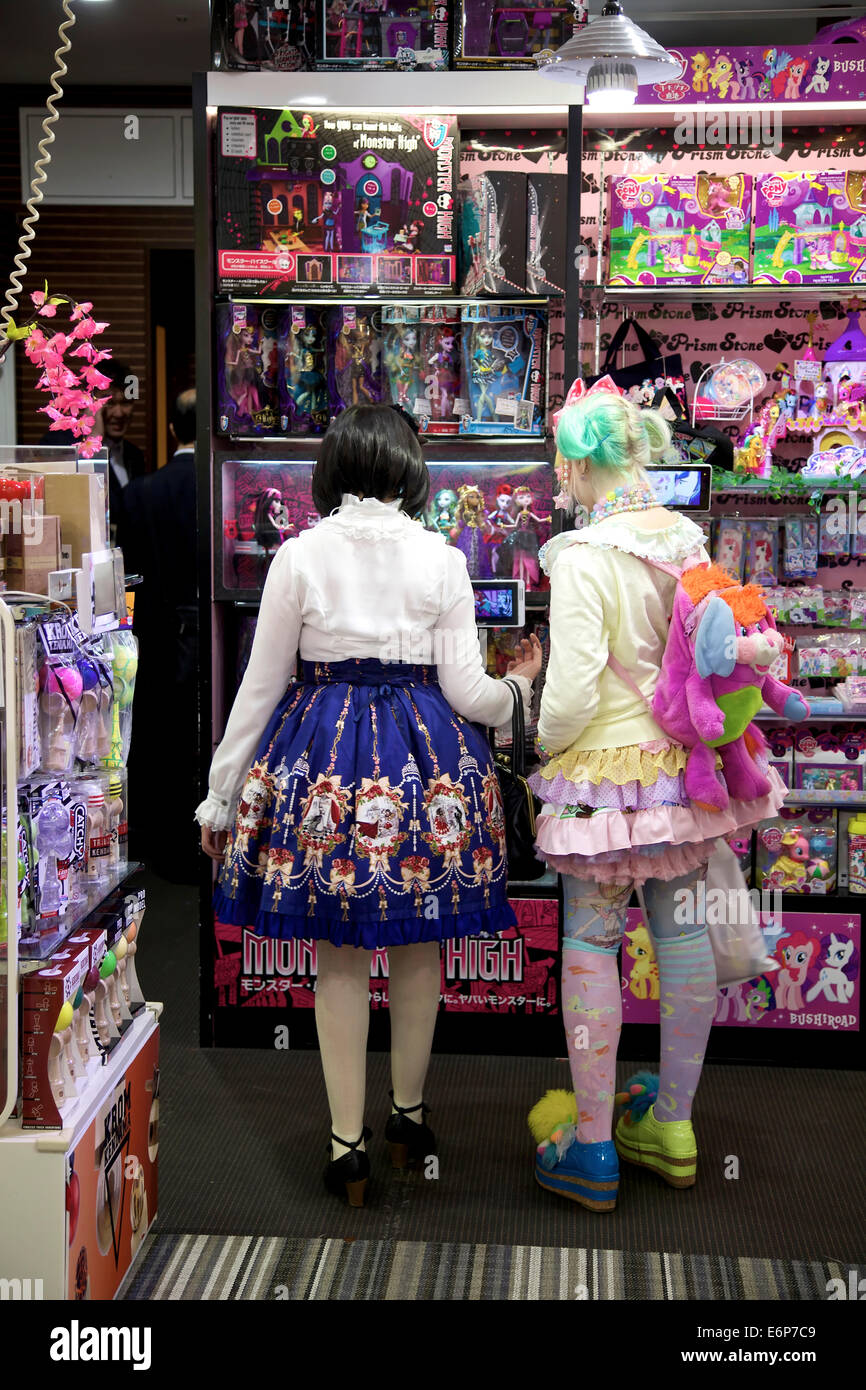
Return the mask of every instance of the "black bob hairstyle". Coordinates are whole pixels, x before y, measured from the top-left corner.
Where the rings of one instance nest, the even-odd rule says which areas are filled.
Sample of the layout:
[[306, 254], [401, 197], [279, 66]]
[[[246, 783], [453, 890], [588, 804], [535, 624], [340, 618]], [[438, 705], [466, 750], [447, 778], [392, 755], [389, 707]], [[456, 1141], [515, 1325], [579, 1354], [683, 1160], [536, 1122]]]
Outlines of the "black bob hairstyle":
[[312, 479], [312, 498], [317, 511], [324, 517], [340, 506], [345, 493], [384, 500], [396, 497], [402, 498], [402, 510], [414, 517], [423, 511], [428, 502], [430, 479], [414, 423], [403, 410], [389, 405], [360, 404], [349, 407], [332, 422], [324, 436]]

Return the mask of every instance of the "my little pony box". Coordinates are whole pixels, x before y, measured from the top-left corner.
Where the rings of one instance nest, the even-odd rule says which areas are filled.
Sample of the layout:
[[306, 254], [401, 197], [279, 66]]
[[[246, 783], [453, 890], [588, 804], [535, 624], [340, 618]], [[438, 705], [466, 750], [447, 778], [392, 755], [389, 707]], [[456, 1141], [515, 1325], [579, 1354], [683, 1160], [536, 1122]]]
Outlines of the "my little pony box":
[[817, 731], [804, 728], [795, 733], [794, 784], [796, 789], [812, 792], [826, 792], [839, 801], [861, 799], [864, 786], [864, 754], [862, 734], [855, 728], [840, 736], [832, 729]]
[[660, 174], [620, 176], [611, 180], [610, 239], [610, 283], [618, 286], [723, 284], [744, 285], [749, 282], [750, 228], [752, 179], [749, 175], [700, 173], [690, 177], [675, 177]]
[[759, 891], [775, 891], [811, 895], [826, 895], [835, 889], [837, 868], [837, 842], [836, 811], [821, 807], [783, 809], [778, 818], [762, 823], [757, 832], [756, 874]]
[[837, 284], [860, 283], [862, 277], [858, 274], [866, 261], [866, 172], [862, 168], [841, 172], [781, 171], [756, 179], [754, 225], [754, 282], [766, 284]]

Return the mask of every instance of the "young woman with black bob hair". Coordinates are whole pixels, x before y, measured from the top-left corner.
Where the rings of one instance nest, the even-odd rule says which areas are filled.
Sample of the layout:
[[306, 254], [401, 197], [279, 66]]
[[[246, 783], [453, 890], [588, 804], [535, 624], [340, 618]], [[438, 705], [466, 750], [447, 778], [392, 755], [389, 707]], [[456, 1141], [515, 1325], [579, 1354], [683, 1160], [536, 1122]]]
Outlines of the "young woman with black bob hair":
[[[485, 675], [478, 645], [472, 589], [463, 554], [418, 522], [428, 502], [429, 478], [418, 438], [401, 410], [361, 404], [343, 412], [325, 434], [311, 489], [323, 521], [279, 547], [267, 576], [250, 661], [211, 767], [208, 798], [197, 809], [205, 852], [222, 861], [214, 904], [220, 920], [241, 924], [278, 939], [318, 939], [316, 1020], [332, 1125], [326, 1186], [362, 1206], [370, 1170], [364, 1114], [371, 951], [388, 947], [392, 1106], [385, 1133], [395, 1167], [419, 1162], [436, 1150], [422, 1095], [440, 995], [440, 943], [500, 931], [515, 921], [507, 900], [502, 806], [484, 727], [510, 723], [513, 697], [509, 683]], [[535, 638], [524, 644], [508, 675], [527, 703], [542, 656]]]

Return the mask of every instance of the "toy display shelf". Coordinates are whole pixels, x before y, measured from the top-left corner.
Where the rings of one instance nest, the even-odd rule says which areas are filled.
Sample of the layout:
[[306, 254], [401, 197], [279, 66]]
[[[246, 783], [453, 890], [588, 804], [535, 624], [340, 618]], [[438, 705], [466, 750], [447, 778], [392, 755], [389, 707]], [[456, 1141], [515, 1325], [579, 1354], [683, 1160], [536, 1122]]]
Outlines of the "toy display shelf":
[[[853, 723], [866, 721], [866, 713], [851, 713], [843, 711], [838, 713], [824, 713], [811, 715], [795, 727], [807, 727], [815, 723]], [[761, 710], [754, 717], [755, 721], [773, 723], [790, 724], [789, 720], [768, 710]]]
[[[249, 589], [239, 590], [219, 586], [215, 591], [214, 599], [228, 603], [240, 611], [257, 611], [260, 605], [262, 591]], [[529, 592], [525, 594], [525, 609], [527, 614], [537, 614], [548, 609], [550, 602], [550, 590]]]
[[714, 483], [712, 490], [713, 499], [734, 494], [750, 495], [777, 505], [792, 499], [808, 502], [816, 494], [846, 493], [861, 490], [864, 484], [863, 478], [814, 478], [792, 473], [787, 480], [776, 478], [744, 478], [740, 481], [733, 482]]
[[649, 301], [653, 300], [687, 298], [697, 302], [720, 300], [732, 303], [757, 299], [785, 300], [791, 298], [798, 300], [835, 301], [850, 299], [856, 295], [858, 287], [854, 285], [754, 285], [739, 286], [719, 285], [679, 285], [621, 286], [584, 282], [582, 289], [602, 291], [606, 299], [612, 302]]
[[828, 793], [820, 790], [811, 791], [800, 789], [796, 789], [789, 792], [785, 799], [785, 804], [789, 806], [812, 806], [832, 808], [866, 808], [866, 793], [861, 791], [851, 792]]
[[548, 305], [554, 296], [545, 296], [522, 294], [518, 291], [508, 295], [490, 295], [467, 297], [411, 296], [366, 294], [361, 291], [354, 294], [346, 294], [318, 297], [299, 294], [289, 298], [249, 297], [230, 295], [215, 295], [215, 304], [235, 304], [260, 308], [273, 306], [296, 307], [303, 305], [319, 306], [362, 305], [416, 307], [438, 306], [449, 307], [487, 304], [524, 305]]
[[39, 936], [33, 940], [26, 939], [19, 942], [18, 950], [20, 975], [42, 968], [45, 962], [70, 934], [86, 923], [88, 918], [96, 912], [113, 891], [144, 867], [140, 862], [130, 862], [116, 870], [101, 888], [100, 897], [74, 906], [60, 918], [37, 918]]

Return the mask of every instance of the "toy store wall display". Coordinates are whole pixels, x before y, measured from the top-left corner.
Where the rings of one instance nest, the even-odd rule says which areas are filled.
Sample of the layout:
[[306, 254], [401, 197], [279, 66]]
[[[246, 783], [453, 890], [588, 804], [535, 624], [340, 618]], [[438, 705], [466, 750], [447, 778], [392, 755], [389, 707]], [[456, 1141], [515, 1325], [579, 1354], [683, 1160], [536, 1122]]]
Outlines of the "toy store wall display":
[[219, 109], [216, 121], [217, 290], [252, 297], [283, 298], [287, 295], [369, 294], [442, 296], [453, 292], [456, 271], [453, 224], [458, 142], [455, 118], [357, 110]]
[[[512, 898], [518, 925], [494, 939], [447, 943], [442, 952], [442, 978], [440, 1008], [443, 1012], [497, 1015], [557, 1015], [559, 1008], [558, 985], [558, 903], [552, 898]], [[222, 1019], [241, 1010], [268, 1008], [284, 1013], [301, 1009], [311, 1014], [315, 1002], [316, 942], [311, 940], [277, 942], [256, 936], [251, 929], [215, 921], [214, 995], [217, 1033]], [[371, 965], [370, 996], [372, 1008], [382, 1010], [388, 1006], [388, 970], [387, 951], [374, 952]]]
[[[748, 982], [720, 990], [714, 1023], [728, 1026], [841, 1032], [860, 1031], [860, 970], [861, 924], [860, 915], [818, 911], [784, 912], [782, 924], [762, 914], [762, 927], [768, 953], [777, 967]], [[623, 1021], [630, 1023], [658, 1023], [661, 1002], [658, 969], [651, 938], [638, 908], [629, 910], [622, 960]]]

